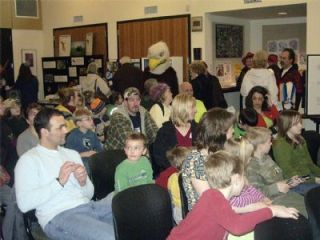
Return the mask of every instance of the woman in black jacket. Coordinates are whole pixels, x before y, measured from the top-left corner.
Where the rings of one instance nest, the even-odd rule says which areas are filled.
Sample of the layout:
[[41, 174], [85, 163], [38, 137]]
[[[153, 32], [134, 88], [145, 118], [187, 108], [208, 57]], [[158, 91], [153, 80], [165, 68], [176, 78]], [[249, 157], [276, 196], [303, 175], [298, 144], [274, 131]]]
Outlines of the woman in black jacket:
[[15, 89], [19, 90], [21, 97], [21, 101], [22, 109], [25, 110], [27, 106], [31, 103], [36, 103], [38, 100], [38, 81], [36, 77], [37, 76], [32, 75], [29, 64], [24, 63], [20, 65], [19, 74], [17, 80], [15, 84]]
[[176, 146], [180, 146], [189, 147], [193, 146], [196, 134], [196, 129], [197, 125], [194, 120], [194, 118], [196, 111], [196, 105], [195, 98], [189, 95], [185, 94], [178, 94], [174, 99], [172, 103], [172, 109], [170, 121], [165, 122], [158, 132], [156, 138], [155, 142], [153, 144], [153, 162], [155, 175], [166, 169], [171, 166], [166, 156], [166, 152]]

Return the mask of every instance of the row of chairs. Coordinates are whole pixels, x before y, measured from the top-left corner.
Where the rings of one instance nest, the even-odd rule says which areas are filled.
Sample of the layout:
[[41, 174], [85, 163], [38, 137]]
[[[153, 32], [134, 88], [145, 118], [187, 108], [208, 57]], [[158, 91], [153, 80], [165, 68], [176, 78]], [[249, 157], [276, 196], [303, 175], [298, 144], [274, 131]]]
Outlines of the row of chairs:
[[[116, 239], [165, 239], [174, 225], [172, 217], [172, 212], [170, 198], [168, 192], [155, 184], [149, 184], [128, 189], [119, 193], [114, 197], [112, 206], [113, 210]], [[255, 239], [259, 240], [272, 239], [305, 239], [320, 239], [319, 228], [320, 230], [320, 223], [317, 216], [320, 216], [320, 203], [319, 203], [320, 188], [309, 192], [306, 196], [306, 203], [312, 225], [313, 238], [311, 232], [309, 222], [301, 215], [298, 221], [293, 220], [273, 218], [273, 219], [258, 225], [255, 230]], [[101, 152], [95, 155], [89, 163], [92, 170], [92, 180], [95, 187], [95, 199], [101, 199], [105, 197], [114, 190], [114, 175], [116, 167], [125, 157], [124, 150], [113, 150]], [[182, 197], [182, 212], [184, 218], [188, 213], [187, 199], [182, 184], [182, 179], [179, 175], [180, 192]]]

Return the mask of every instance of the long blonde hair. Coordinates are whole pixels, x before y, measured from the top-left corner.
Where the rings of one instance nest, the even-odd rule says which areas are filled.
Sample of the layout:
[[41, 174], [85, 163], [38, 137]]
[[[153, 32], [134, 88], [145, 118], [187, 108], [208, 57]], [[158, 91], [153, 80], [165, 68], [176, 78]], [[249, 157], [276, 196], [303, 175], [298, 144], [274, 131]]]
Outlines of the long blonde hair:
[[249, 163], [253, 153], [254, 147], [246, 138], [247, 137], [243, 137], [240, 139], [230, 139], [225, 143], [224, 147], [225, 151], [226, 151], [235, 156], [238, 156], [241, 161], [242, 161], [244, 169], [245, 168], [247, 167]]
[[190, 108], [195, 106], [196, 105], [196, 101], [194, 97], [187, 94], [182, 93], [175, 96], [175, 97], [172, 102], [171, 120], [174, 124], [174, 125], [178, 127], [183, 126], [187, 124], [189, 120], [189, 110]]

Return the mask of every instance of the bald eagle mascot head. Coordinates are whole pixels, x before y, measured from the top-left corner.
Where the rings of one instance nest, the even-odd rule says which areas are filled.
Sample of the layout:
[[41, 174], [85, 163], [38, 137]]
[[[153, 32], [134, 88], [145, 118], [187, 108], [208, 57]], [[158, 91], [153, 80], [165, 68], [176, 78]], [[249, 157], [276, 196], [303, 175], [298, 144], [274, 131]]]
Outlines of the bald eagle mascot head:
[[178, 81], [176, 72], [173, 68], [172, 69], [169, 49], [166, 43], [162, 41], [156, 43], [149, 47], [148, 52], [149, 65], [147, 69], [145, 69], [145, 79], [152, 78], [154, 78], [158, 80], [158, 82], [162, 82], [165, 83], [170, 86], [172, 92], [174, 96], [178, 94]]
[[171, 68], [170, 54], [169, 49], [166, 43], [162, 41], [161, 41], [149, 47], [148, 51], [148, 55], [150, 72], [154, 74], [163, 74], [170, 66]]

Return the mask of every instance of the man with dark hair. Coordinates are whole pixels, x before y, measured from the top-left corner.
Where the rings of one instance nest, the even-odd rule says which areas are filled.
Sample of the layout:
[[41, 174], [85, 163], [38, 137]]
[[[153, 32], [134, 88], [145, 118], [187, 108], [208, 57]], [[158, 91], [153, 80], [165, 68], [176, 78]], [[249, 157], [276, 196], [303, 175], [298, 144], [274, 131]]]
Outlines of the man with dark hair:
[[94, 189], [81, 160], [80, 155], [75, 151], [59, 146], [65, 143], [65, 137], [67, 132], [65, 119], [59, 110], [52, 109], [43, 109], [36, 116], [34, 120], [34, 127], [40, 139], [40, 144], [21, 156], [15, 168], [15, 182], [17, 202], [19, 208], [23, 213], [36, 208], [36, 215], [43, 230], [50, 239], [97, 239], [101, 240], [108, 239], [114, 239], [114, 232], [112, 224], [111, 202], [104, 200], [96, 202], [90, 201], [93, 195]]
[[[298, 110], [300, 103], [304, 90], [303, 85], [300, 74], [298, 70], [298, 66], [295, 62], [296, 55], [292, 48], [285, 48], [282, 52], [280, 56], [280, 64], [282, 68], [281, 71], [281, 77], [278, 83], [278, 85], [280, 92], [279, 96], [281, 101], [283, 102], [283, 107], [286, 109], [295, 108], [293, 109]], [[295, 101], [294, 100], [294, 92], [296, 92]]]

